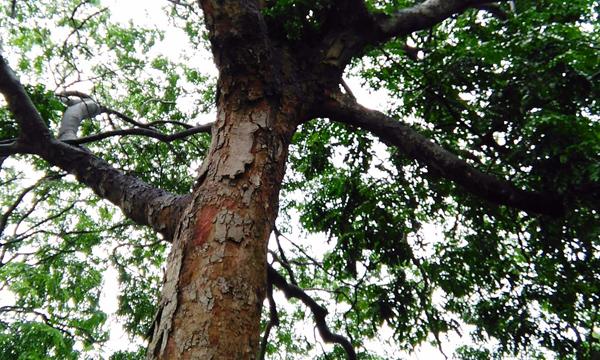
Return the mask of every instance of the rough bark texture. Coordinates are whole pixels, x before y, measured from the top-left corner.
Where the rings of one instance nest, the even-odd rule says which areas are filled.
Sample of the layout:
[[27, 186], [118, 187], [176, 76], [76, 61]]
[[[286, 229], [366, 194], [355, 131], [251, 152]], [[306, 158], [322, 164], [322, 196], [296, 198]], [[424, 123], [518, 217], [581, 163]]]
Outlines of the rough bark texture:
[[103, 160], [80, 148], [75, 148], [57, 140], [51, 140], [48, 144], [38, 147], [33, 147], [34, 152], [52, 164], [76, 176], [80, 182], [90, 187], [99, 196], [110, 201], [119, 207], [127, 217], [142, 225], [149, 225], [156, 231], [162, 234], [167, 239], [171, 239], [175, 229], [175, 220], [181, 216], [183, 210], [190, 201], [190, 195], [176, 195], [154, 187], [133, 176], [116, 169]]
[[265, 101], [234, 107], [232, 103], [239, 103], [239, 92], [229, 97], [220, 108], [213, 132], [211, 150], [200, 171], [198, 184], [191, 204], [179, 225], [169, 259], [164, 288], [148, 354], [150, 358], [171, 359], [252, 359], [258, 355], [260, 313], [266, 287], [266, 253], [268, 239], [277, 213], [277, 200], [290, 138], [295, 126], [279, 126], [278, 124], [294, 124], [294, 114], [274, 108]]
[[299, 120], [302, 106], [288, 95], [283, 94], [279, 85], [283, 76], [265, 34], [266, 29], [257, 2], [219, 1], [201, 1], [216, 63], [220, 73], [217, 96], [218, 118], [213, 126], [211, 149], [200, 170], [192, 201], [178, 226], [168, 263], [163, 290], [147, 354], [149, 359], [254, 359], [259, 355], [260, 319], [262, 303], [266, 289], [266, 259], [268, 239], [278, 210], [278, 196], [291, 136]]

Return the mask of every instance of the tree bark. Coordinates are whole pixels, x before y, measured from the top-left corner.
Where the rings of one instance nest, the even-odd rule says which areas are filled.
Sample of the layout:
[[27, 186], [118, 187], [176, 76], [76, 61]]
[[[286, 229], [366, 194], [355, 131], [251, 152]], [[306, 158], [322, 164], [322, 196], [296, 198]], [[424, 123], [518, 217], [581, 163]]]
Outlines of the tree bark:
[[266, 289], [266, 264], [267, 244], [278, 209], [278, 196], [291, 136], [296, 126], [299, 106], [292, 104], [285, 106], [273, 104], [263, 98], [250, 98], [260, 90], [242, 87], [227, 94], [227, 86], [220, 86], [221, 94], [218, 105], [217, 121], [213, 127], [211, 149], [201, 168], [193, 199], [178, 225], [167, 267], [164, 286], [147, 355], [149, 359], [255, 359], [259, 354], [260, 319], [262, 305]]

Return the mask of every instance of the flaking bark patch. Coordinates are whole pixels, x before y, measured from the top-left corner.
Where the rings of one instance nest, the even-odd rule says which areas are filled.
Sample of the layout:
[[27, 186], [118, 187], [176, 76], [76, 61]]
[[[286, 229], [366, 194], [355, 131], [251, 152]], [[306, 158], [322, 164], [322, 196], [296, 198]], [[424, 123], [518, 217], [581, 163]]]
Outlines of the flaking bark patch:
[[250, 236], [253, 226], [253, 221], [235, 212], [227, 210], [222, 210], [217, 214], [215, 228], [215, 238], [217, 241], [222, 243], [228, 240], [237, 243], [241, 243], [245, 237]]
[[[255, 359], [258, 352], [260, 310], [265, 291], [266, 244], [277, 208], [276, 202], [287, 151], [283, 140], [289, 140], [290, 136], [284, 132], [290, 129], [274, 126], [270, 123], [274, 118], [276, 110], [264, 104], [253, 104], [254, 108], [241, 107], [236, 103], [220, 110], [213, 131], [213, 141], [208, 155], [201, 167], [194, 191], [194, 206], [189, 208], [189, 221], [193, 227], [188, 226], [175, 235], [184, 243], [178, 283], [176, 289], [179, 293], [174, 313], [171, 307], [166, 308], [165, 320], [169, 315], [174, 325], [160, 333], [170, 337], [164, 353], [156, 354], [161, 359], [189, 358], [210, 359]], [[203, 337], [198, 338], [193, 335], [202, 333]]]
[[197, 296], [198, 302], [202, 304], [207, 312], [210, 312], [213, 308], [214, 304], [214, 300], [212, 292], [210, 287], [208, 285], [206, 288], [202, 288], [198, 289], [198, 294]]
[[251, 164], [254, 160], [254, 155], [252, 152], [252, 148], [254, 144], [254, 134], [259, 128], [259, 126], [253, 123], [247, 122], [241, 122], [231, 129], [228, 141], [230, 145], [230, 150], [223, 162], [220, 164], [217, 175], [222, 178], [229, 177], [227, 178], [233, 179], [245, 172], [247, 166]]
[[226, 294], [229, 293], [230, 289], [230, 286], [226, 279], [222, 277], [219, 277], [217, 280], [217, 285], [219, 289], [222, 294]]

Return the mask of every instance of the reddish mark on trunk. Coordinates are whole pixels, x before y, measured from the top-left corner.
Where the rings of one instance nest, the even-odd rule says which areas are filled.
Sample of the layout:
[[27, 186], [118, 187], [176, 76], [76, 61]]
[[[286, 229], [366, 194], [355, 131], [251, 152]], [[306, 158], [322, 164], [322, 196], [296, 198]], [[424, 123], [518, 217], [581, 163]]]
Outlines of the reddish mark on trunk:
[[196, 223], [193, 241], [194, 246], [200, 246], [205, 243], [209, 235], [214, 223], [215, 217], [219, 209], [215, 207], [205, 207], [199, 212]]
[[232, 209], [236, 204], [231, 200], [224, 200], [219, 206], [209, 205], [203, 207], [199, 212], [197, 216], [197, 220], [195, 226], [194, 235], [192, 244], [195, 246], [200, 246], [206, 242], [214, 225], [214, 221], [220, 209]]

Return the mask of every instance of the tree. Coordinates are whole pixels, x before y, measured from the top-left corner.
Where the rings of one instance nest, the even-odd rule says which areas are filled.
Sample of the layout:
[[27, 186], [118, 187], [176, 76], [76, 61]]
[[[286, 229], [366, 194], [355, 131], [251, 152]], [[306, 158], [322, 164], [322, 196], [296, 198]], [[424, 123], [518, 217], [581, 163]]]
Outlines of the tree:
[[[0, 89], [6, 100], [2, 113], [0, 151], [3, 163], [0, 276], [9, 304], [0, 306], [0, 353], [3, 358], [76, 358], [96, 349], [107, 337], [106, 317], [99, 304], [103, 270], [112, 265], [120, 274], [119, 313], [130, 335], [148, 337], [147, 358], [251, 359], [278, 353], [290, 359], [313, 352], [314, 346], [293, 325], [309, 313], [323, 341], [335, 344], [331, 357], [378, 358], [367, 344], [387, 326], [397, 348], [409, 350], [428, 340], [441, 346], [444, 333], [465, 331], [460, 324], [471, 324], [474, 345], [461, 347], [455, 356], [468, 359], [517, 354], [533, 357], [548, 351], [561, 358], [588, 359], [599, 354], [600, 204], [599, 44], [598, 1], [367, 0], [169, 1], [169, 26], [185, 30], [190, 40], [188, 56], [176, 61], [153, 51], [165, 35], [159, 30], [115, 23], [98, 1], [12, 1], [3, 8]], [[342, 76], [359, 76], [374, 89], [385, 89], [392, 100], [386, 112], [360, 106]], [[325, 253], [312, 253], [309, 244], [285, 237], [296, 213], [306, 233], [319, 234]], [[194, 54], [208, 45], [219, 73], [216, 81], [198, 69]], [[195, 117], [214, 106], [217, 119], [209, 126], [193, 125]], [[296, 300], [294, 312], [276, 305], [276, 291]], [[113, 353], [113, 359], [144, 357], [140, 351]], [[425, 237], [431, 223], [443, 231], [439, 239]], [[29, 171], [39, 178], [33, 185], [24, 180]]]

